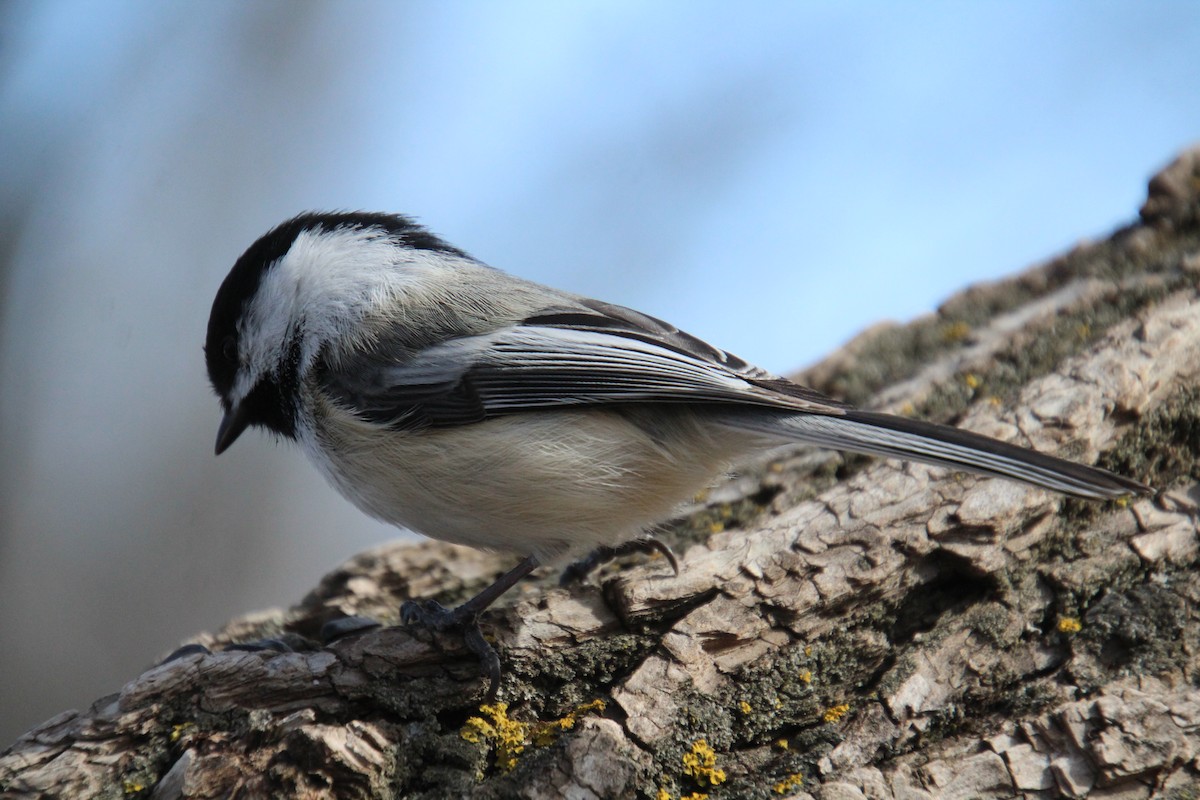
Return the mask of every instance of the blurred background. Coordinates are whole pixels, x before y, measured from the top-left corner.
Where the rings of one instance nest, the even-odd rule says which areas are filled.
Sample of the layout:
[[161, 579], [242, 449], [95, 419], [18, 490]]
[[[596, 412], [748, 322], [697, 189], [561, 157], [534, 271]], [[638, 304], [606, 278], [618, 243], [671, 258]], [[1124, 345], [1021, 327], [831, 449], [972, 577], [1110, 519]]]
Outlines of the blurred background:
[[323, 485], [299, 452], [252, 433], [218, 460], [211, 451], [220, 412], [205, 379], [201, 346], [213, 293], [238, 255], [266, 229], [303, 209], [372, 209], [414, 213], [445, 238], [497, 267], [650, 312], [775, 371], [797, 370], [880, 319], [910, 320], [968, 283], [997, 278], [1135, 218], [1147, 177], [1200, 135], [1200, 6], [1192, 2], [745, 2], [488, 2], [2, 0], [0, 12], [0, 748], [42, 719], [115, 690], [190, 634], [256, 608], [294, 603], [342, 558], [399, 534], [365, 518]]

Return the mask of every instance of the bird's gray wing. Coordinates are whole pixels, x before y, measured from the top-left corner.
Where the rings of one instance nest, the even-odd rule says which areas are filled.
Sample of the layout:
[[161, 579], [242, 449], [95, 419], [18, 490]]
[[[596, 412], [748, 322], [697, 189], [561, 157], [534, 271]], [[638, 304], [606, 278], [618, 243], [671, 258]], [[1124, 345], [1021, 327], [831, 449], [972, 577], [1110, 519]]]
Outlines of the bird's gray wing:
[[751, 365], [661, 321], [626, 308], [583, 299], [573, 304], [546, 309], [520, 322], [486, 334], [453, 338], [402, 358], [388, 357], [388, 348], [376, 348], [323, 371], [321, 378], [326, 391], [337, 401], [367, 420], [400, 428], [461, 425], [493, 417], [539, 409], [631, 403], [697, 403], [738, 404], [833, 415], [845, 413], [845, 405]]
[[707, 403], [779, 410], [782, 414], [730, 414], [722, 418], [726, 424], [825, 447], [908, 459], [1022, 481], [1080, 497], [1100, 498], [1149, 493], [1152, 489], [1136, 481], [957, 428], [856, 409], [764, 371], [653, 318], [627, 309], [590, 300], [550, 309], [492, 333], [450, 339], [398, 360], [385, 358], [383, 347], [351, 360], [324, 377], [324, 388], [331, 396], [365, 419], [399, 429], [454, 426], [536, 409], [639, 403]]

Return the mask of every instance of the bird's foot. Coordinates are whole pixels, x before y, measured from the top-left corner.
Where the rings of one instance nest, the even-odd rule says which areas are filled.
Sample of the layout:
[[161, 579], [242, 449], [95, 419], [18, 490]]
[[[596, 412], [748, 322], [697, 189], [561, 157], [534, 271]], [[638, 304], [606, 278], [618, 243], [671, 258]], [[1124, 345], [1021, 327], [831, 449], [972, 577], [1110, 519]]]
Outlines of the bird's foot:
[[253, 652], [267, 651], [284, 652], [305, 652], [317, 649], [318, 645], [311, 640], [294, 633], [284, 633], [276, 637], [271, 637], [245, 642], [232, 643], [223, 648], [226, 651]]
[[409, 600], [401, 605], [401, 620], [408, 625], [416, 624], [437, 632], [461, 631], [467, 648], [479, 658], [484, 672], [490, 680], [488, 702], [494, 701], [498, 692], [501, 675], [501, 667], [499, 657], [495, 649], [484, 637], [478, 621], [480, 614], [505, 592], [534, 570], [539, 564], [536, 556], [530, 555], [472, 598], [452, 609], [448, 609], [436, 601], [430, 600], [421, 601]]
[[[400, 609], [402, 622], [407, 625], [417, 625], [436, 632], [461, 631], [465, 646], [479, 658], [484, 672], [490, 681], [488, 700], [494, 701], [498, 692], [501, 675], [501, 664], [496, 650], [484, 637], [478, 621], [480, 614], [505, 592], [534, 570], [540, 562], [531, 554], [475, 596], [451, 610], [433, 600], [404, 602]], [[227, 646], [227, 650], [255, 651], [272, 650], [291, 652], [313, 650], [339, 639], [377, 627], [380, 623], [365, 617], [354, 616], [330, 621], [321, 628], [321, 643], [314, 643], [297, 634], [287, 633], [278, 637]], [[193, 644], [181, 647], [164, 659], [162, 664], [197, 653], [207, 654], [212, 651], [202, 645]]]
[[660, 554], [668, 561], [677, 576], [680, 571], [678, 561], [674, 553], [666, 544], [651, 536], [631, 540], [615, 547], [604, 546], [596, 549], [584, 558], [570, 564], [564, 569], [559, 582], [561, 586], [583, 581], [598, 567], [616, 558], [636, 553], [647, 554]]
[[[362, 616], [348, 616], [329, 621], [322, 626], [317, 643], [297, 633], [287, 632], [278, 636], [243, 642], [232, 643], [222, 648], [221, 652], [263, 652], [268, 651], [284, 653], [293, 652], [311, 652], [342, 638], [381, 626], [381, 622]], [[193, 654], [212, 654], [212, 649], [197, 643], [193, 643], [181, 646], [159, 662], [156, 667]]]
[[489, 679], [488, 702], [494, 701], [497, 695], [501, 678], [501, 665], [497, 650], [485, 639], [478, 621], [478, 613], [464, 604], [454, 608], [448, 608], [433, 600], [416, 601], [410, 600], [403, 603], [400, 610], [402, 622], [407, 625], [417, 625], [436, 632], [461, 632], [466, 648], [479, 658], [483, 672]]
[[382, 627], [382, 623], [377, 620], [368, 617], [356, 615], [331, 619], [323, 624], [319, 633], [321, 644], [326, 645], [343, 638], [370, 630]]

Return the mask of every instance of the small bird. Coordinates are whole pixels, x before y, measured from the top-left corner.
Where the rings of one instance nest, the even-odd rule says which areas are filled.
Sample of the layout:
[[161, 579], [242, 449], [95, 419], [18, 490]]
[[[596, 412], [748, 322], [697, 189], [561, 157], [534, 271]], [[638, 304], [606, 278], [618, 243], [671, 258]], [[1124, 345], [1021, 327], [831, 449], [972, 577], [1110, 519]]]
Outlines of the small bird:
[[500, 661], [478, 628], [479, 613], [536, 567], [595, 551], [600, 557], [636, 550], [668, 550], [645, 534], [734, 463], [760, 450], [798, 443], [918, 461], [1023, 482], [1077, 497], [1103, 500], [1153, 491], [1141, 482], [948, 426], [857, 409], [747, 363], [651, 316], [514, 277], [473, 258], [403, 215], [362, 212], [310, 213], [287, 220], [260, 238], [239, 258], [215, 295], [204, 346], [208, 373], [224, 412], [216, 437], [216, 454], [224, 452], [251, 425], [298, 442], [327, 481], [368, 515], [448, 542], [517, 552], [525, 559], [481, 593], [454, 609], [409, 599], [401, 608], [402, 620], [438, 630], [458, 630], [484, 663], [495, 696]]

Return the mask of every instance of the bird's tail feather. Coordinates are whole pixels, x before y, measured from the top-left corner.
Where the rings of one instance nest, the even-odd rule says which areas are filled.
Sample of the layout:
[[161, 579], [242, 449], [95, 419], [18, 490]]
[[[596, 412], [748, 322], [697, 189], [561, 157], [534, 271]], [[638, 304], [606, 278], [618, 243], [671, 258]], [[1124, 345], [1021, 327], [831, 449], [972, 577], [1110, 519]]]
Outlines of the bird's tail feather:
[[917, 461], [992, 476], [1012, 479], [1073, 496], [1092, 499], [1104, 499], [1151, 493], [1154, 489], [1141, 483], [1098, 468], [1076, 463], [953, 427], [881, 413], [851, 409], [840, 415], [786, 414], [772, 420], [760, 415], [747, 415], [734, 423], [739, 426], [823, 447]]

